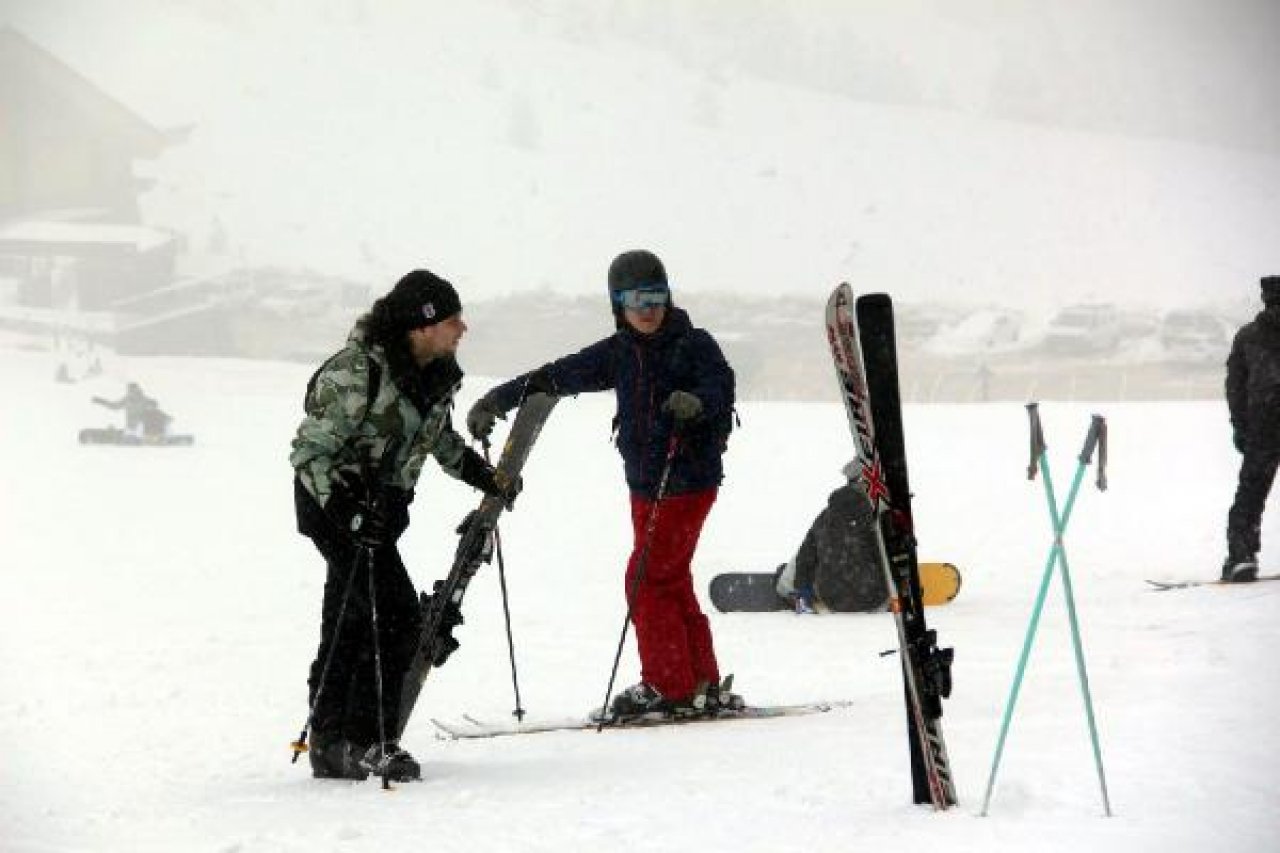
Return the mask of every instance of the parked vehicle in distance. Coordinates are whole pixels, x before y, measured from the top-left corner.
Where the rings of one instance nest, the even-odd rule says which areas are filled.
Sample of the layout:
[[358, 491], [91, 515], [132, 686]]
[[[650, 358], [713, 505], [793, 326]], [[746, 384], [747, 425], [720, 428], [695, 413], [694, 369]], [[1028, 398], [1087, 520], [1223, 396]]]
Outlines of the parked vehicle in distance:
[[1229, 331], [1224, 320], [1211, 312], [1198, 310], [1171, 310], [1163, 318], [1158, 335], [1159, 340], [1168, 355], [1179, 359], [1196, 360], [1208, 360], [1226, 357], [1230, 342]]
[[1119, 345], [1122, 337], [1121, 316], [1113, 304], [1079, 304], [1062, 309], [1051, 320], [1044, 336], [1044, 346], [1047, 351], [1064, 354], [1096, 354], [1114, 351]]
[[980, 308], [966, 314], [957, 321], [942, 328], [929, 340], [925, 348], [931, 352], [942, 355], [979, 354], [1011, 349], [1019, 344], [1022, 318], [1017, 312], [996, 308]]

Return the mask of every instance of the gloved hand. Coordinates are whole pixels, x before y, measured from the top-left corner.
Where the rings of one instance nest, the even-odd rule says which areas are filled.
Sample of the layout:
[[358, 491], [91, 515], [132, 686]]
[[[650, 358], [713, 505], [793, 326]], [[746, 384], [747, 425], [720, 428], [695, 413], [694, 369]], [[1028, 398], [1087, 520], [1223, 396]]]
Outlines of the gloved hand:
[[472, 406], [467, 415], [466, 420], [467, 427], [471, 435], [478, 440], [487, 441], [493, 430], [497, 419], [505, 417], [505, 413], [498, 410], [496, 406], [486, 397], [481, 398]]
[[668, 396], [662, 407], [663, 412], [671, 412], [679, 427], [695, 419], [702, 413], [703, 407], [701, 400], [695, 395], [687, 391], [675, 390]]
[[554, 381], [545, 369], [541, 368], [530, 373], [526, 379], [525, 394], [538, 393], [543, 393], [554, 396], [558, 393]]
[[500, 498], [507, 510], [513, 509], [515, 500], [522, 489], [522, 479], [518, 476], [512, 481], [500, 481], [495, 468], [471, 448], [467, 449], [462, 461], [461, 480], [489, 495]]
[[325, 507], [326, 513], [338, 529], [354, 543], [363, 547], [376, 548], [386, 544], [389, 539], [389, 521], [386, 515], [377, 509], [369, 496], [367, 487], [356, 477], [345, 472], [334, 484], [329, 500]]

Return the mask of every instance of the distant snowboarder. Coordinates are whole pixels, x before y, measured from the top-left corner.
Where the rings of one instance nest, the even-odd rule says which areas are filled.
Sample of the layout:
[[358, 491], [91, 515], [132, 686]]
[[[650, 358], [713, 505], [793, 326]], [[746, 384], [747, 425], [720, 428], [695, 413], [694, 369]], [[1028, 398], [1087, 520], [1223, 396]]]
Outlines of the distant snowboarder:
[[1261, 278], [1261, 293], [1264, 309], [1236, 334], [1227, 362], [1225, 393], [1229, 409], [1235, 447], [1242, 455], [1236, 494], [1228, 515], [1227, 532], [1228, 553], [1222, 569], [1222, 580], [1230, 582], [1255, 581], [1258, 574], [1257, 556], [1261, 547], [1261, 519], [1280, 461], [1280, 275]]
[[125, 410], [125, 433], [132, 438], [143, 439], [161, 439], [165, 436], [172, 417], [162, 410], [155, 399], [147, 395], [136, 382], [129, 382], [123, 397], [117, 400], [111, 400], [98, 396], [93, 396], [92, 401], [97, 404], [113, 410]]

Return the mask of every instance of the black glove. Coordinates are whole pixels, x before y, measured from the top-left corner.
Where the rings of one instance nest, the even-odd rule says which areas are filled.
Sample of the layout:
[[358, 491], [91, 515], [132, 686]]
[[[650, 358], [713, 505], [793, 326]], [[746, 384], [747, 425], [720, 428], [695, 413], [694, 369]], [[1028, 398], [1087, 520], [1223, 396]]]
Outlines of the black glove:
[[355, 476], [344, 472], [334, 484], [325, 511], [336, 527], [355, 544], [365, 547], [376, 548], [386, 544], [389, 539], [389, 521], [385, 514], [377, 509], [369, 497], [367, 487]]
[[482, 441], [487, 441], [493, 430], [497, 419], [505, 417], [505, 413], [500, 411], [486, 396], [481, 398], [472, 406], [467, 415], [466, 422], [470, 434], [475, 438]]
[[683, 426], [699, 417], [703, 409], [702, 401], [695, 395], [687, 391], [675, 390], [668, 396], [662, 407], [662, 411], [671, 413], [675, 419], [678, 426]]
[[515, 500], [522, 489], [522, 480], [519, 476], [512, 481], [500, 483], [496, 469], [472, 448], [467, 448], [462, 461], [461, 472], [461, 480], [489, 495], [500, 498], [507, 510], [513, 509]]

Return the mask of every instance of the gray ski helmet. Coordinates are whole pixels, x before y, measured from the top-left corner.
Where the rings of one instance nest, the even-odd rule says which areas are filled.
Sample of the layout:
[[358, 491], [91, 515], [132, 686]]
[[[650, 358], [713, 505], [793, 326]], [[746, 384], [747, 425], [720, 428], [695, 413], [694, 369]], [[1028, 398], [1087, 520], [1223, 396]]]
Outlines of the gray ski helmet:
[[1260, 280], [1262, 301], [1267, 305], [1280, 303], [1280, 275], [1265, 276]]
[[608, 286], [612, 305], [618, 292], [643, 287], [669, 289], [665, 268], [657, 256], [646, 250], [631, 250], [618, 255], [610, 265], [608, 273]]

